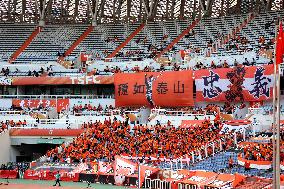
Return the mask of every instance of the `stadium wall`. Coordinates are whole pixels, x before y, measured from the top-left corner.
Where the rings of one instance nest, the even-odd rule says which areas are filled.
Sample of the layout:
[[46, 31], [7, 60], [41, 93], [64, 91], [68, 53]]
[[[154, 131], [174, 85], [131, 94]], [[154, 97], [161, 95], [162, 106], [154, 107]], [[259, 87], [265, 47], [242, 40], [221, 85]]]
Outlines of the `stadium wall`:
[[11, 161], [10, 157], [14, 157], [9, 155], [12, 155], [10, 150], [11, 148], [11, 142], [9, 134], [9, 132], [7, 131], [0, 134], [1, 153], [0, 154], [0, 164], [5, 164]]

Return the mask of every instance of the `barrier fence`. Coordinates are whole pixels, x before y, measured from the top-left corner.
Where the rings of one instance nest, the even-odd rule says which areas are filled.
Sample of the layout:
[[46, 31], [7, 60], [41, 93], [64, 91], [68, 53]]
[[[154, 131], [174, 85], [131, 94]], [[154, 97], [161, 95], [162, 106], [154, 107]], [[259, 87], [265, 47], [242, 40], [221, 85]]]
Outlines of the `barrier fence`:
[[[12, 126], [8, 125], [8, 128], [11, 129], [57, 129], [80, 129], [83, 123], [83, 121], [82, 120], [74, 119], [38, 119], [40, 120], [32, 119], [26, 119], [26, 125]], [[4, 121], [4, 123], [7, 119], [4, 117], [5, 118], [1, 118], [0, 121]], [[22, 119], [21, 121], [23, 121]]]
[[169, 189], [173, 188], [171, 186], [171, 182], [165, 181], [163, 181], [159, 179], [154, 179], [152, 180], [148, 178], [146, 178], [144, 183], [145, 187], [145, 188], [158, 189]]
[[39, 113], [45, 115], [47, 114], [47, 111], [39, 110], [26, 111], [22, 110], [21, 111], [15, 110], [2, 110], [4, 111], [0, 111], [0, 115], [29, 115], [31, 113], [37, 113], [35, 114]]
[[[223, 145], [226, 145], [226, 140], [224, 139], [228, 139], [233, 141], [233, 146], [229, 146], [232, 147], [236, 146], [238, 142], [236, 133], [233, 134], [228, 136], [214, 141], [209, 142], [205, 145], [200, 148], [200, 149], [192, 151], [192, 152], [185, 156], [176, 159], [162, 158], [159, 159], [160, 161], [165, 163], [169, 163], [170, 169], [173, 170], [183, 169], [190, 166], [190, 165], [203, 160], [207, 158], [212, 155], [213, 156], [218, 152], [223, 151]], [[136, 157], [122, 156], [123, 158], [128, 159], [133, 161], [137, 161], [137, 159], [144, 159], [141, 157]], [[150, 157], [150, 160], [145, 159], [146, 163], [148, 160], [149, 162], [159, 160], [155, 157]], [[211, 149], [212, 153], [211, 155], [209, 152], [209, 148]]]
[[[197, 185], [191, 184], [178, 183], [168, 182], [170, 181], [165, 181], [158, 179], [153, 179], [146, 178], [145, 181], [145, 188], [154, 189], [200, 189], [201, 187]], [[204, 186], [201, 188], [208, 189], [220, 189], [217, 187]]]
[[151, 112], [151, 114], [163, 115], [174, 116], [203, 116], [207, 115], [205, 110], [203, 113], [194, 113], [194, 111], [175, 111], [163, 109], [152, 109]]

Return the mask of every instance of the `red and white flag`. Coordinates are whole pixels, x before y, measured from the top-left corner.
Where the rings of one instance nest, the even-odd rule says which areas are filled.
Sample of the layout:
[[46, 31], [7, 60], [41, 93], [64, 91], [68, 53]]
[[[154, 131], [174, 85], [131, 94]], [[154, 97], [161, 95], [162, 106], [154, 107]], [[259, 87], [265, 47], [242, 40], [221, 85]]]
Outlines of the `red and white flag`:
[[91, 56], [90, 54], [81, 53], [80, 56], [80, 58], [81, 62], [85, 62], [88, 61]]
[[273, 65], [269, 65], [265, 66], [256, 66], [242, 67], [240, 66], [232, 68], [206, 69], [195, 71], [196, 95], [196, 101], [202, 102], [205, 101], [226, 101], [231, 102], [242, 101], [259, 101], [271, 99], [273, 95]]
[[123, 184], [125, 180], [126, 176], [133, 175], [137, 169], [137, 164], [121, 157], [120, 156], [116, 156], [115, 158], [114, 167], [114, 178], [116, 185], [123, 185]]
[[129, 160], [123, 158], [119, 156], [117, 156], [115, 157], [114, 170], [114, 175], [127, 176], [134, 174], [137, 169], [138, 168], [137, 163], [132, 162]]
[[284, 38], [283, 40], [284, 35], [283, 30], [282, 21], [280, 22], [279, 31], [277, 35], [276, 46], [276, 64], [279, 64], [283, 63], [284, 47]]
[[109, 174], [113, 172], [113, 163], [99, 161], [98, 166], [98, 174]]

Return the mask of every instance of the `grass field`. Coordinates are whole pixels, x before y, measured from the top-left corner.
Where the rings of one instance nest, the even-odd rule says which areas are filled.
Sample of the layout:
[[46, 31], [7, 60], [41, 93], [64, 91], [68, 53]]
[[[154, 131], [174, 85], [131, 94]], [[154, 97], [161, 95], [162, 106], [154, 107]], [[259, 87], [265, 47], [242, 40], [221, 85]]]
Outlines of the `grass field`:
[[[56, 188], [69, 189], [76, 189], [85, 188], [87, 187], [87, 183], [77, 182], [61, 182], [62, 187], [53, 187], [54, 181], [31, 180], [19, 179], [9, 179], [9, 183], [8, 185], [4, 185], [7, 183], [6, 179], [0, 179], [0, 183], [3, 183], [0, 185], [0, 189], [52, 189]], [[94, 189], [125, 189], [130, 187], [125, 187], [109, 185], [95, 184], [91, 184], [91, 188]]]

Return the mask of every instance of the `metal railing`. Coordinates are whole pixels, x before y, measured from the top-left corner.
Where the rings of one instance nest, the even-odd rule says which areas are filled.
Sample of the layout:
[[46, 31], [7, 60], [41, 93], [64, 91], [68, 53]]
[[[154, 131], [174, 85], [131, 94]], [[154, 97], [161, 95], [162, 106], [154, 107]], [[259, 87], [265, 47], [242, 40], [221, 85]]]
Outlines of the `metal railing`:
[[151, 114], [163, 115], [174, 116], [204, 116], [206, 115], [206, 111], [205, 111], [202, 113], [194, 113], [194, 111], [174, 111], [163, 109], [153, 109], [151, 112]]
[[[14, 126], [8, 126], [9, 129], [57, 129], [80, 129], [83, 123], [83, 121], [82, 120], [74, 119], [65, 119], [67, 120], [60, 119], [42, 119], [38, 120], [34, 119], [26, 119], [26, 125]], [[0, 121], [6, 121], [6, 119], [0, 119]]]
[[1, 112], [0, 110], [0, 115], [29, 115], [31, 113], [39, 113], [45, 115], [47, 115], [47, 111], [41, 110], [31, 110], [27, 111], [23, 110], [2, 110]]
[[[80, 112], [74, 112], [74, 115], [77, 116], [109, 116], [114, 115], [113, 112], [114, 111], [84, 111]], [[116, 115], [118, 115], [117, 113]]]
[[0, 111], [0, 115], [25, 115], [28, 114], [24, 111], [19, 111], [13, 110], [15, 111], [12, 110], [10, 111]]

